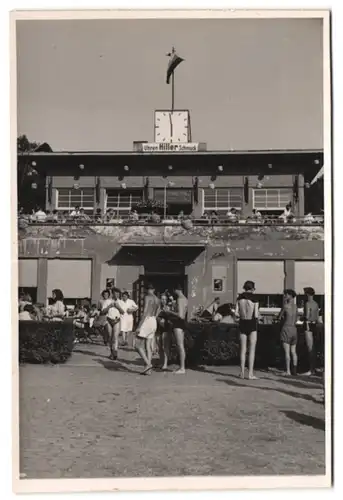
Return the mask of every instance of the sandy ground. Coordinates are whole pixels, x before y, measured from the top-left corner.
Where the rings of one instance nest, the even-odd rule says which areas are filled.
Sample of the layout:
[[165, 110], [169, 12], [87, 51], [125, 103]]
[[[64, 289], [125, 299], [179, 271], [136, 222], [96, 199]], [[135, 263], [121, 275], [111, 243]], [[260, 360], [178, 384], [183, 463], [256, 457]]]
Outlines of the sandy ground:
[[108, 360], [105, 346], [79, 344], [68, 364], [61, 366], [26, 365], [20, 368], [20, 420], [21, 474], [23, 478], [76, 478], [197, 475], [221, 475], [324, 474], [325, 454], [324, 406], [319, 402], [322, 389], [320, 380], [301, 377], [286, 379], [278, 373], [256, 373], [260, 377], [258, 381], [239, 380], [237, 367], [208, 367], [198, 371], [190, 370], [184, 376], [171, 373], [155, 372], [149, 377], [140, 376], [141, 362], [132, 350], [121, 350], [118, 363]]

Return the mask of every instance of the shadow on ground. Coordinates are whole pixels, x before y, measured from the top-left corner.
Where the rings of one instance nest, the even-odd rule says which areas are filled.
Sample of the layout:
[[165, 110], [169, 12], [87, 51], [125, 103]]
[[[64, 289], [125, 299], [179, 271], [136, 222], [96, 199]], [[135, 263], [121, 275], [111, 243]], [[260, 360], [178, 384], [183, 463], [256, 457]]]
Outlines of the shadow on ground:
[[[106, 369], [110, 371], [117, 371], [135, 373], [135, 374], [140, 373], [135, 370], [132, 370], [120, 362], [118, 361], [106, 360], [98, 359], [94, 359], [94, 361], [95, 361], [101, 365]], [[131, 363], [129, 364], [133, 364], [135, 363]]]
[[297, 411], [284, 410], [280, 411], [289, 418], [300, 424], [312, 427], [315, 429], [325, 431], [325, 420], [315, 417], [296, 412]]
[[[299, 399], [305, 400], [319, 404], [322, 402], [315, 397], [311, 396], [307, 394], [291, 391], [285, 390], [281, 388], [275, 387], [262, 387], [258, 386], [258, 380], [254, 381], [251, 381], [247, 384], [233, 380], [231, 379], [216, 379], [217, 381], [225, 383], [230, 386], [243, 387], [247, 387], [257, 389], [263, 391], [273, 391]], [[234, 377], [240, 380], [242, 380], [238, 377]]]

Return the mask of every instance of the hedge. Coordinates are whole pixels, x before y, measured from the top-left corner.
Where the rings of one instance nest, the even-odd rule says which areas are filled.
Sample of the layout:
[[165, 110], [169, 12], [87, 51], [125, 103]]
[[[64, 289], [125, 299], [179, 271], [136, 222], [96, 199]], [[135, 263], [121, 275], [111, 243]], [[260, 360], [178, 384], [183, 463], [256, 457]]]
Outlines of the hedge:
[[[205, 365], [239, 365], [239, 331], [236, 324], [220, 324], [212, 323], [188, 322], [185, 331], [185, 344], [187, 356], [187, 363], [190, 366]], [[259, 325], [255, 364], [256, 368], [265, 369], [269, 367], [284, 368], [284, 355], [282, 346], [280, 340], [280, 327], [277, 325]], [[298, 343], [297, 347], [298, 355], [298, 367], [299, 371], [305, 371], [309, 370], [309, 362], [304, 333], [301, 325], [298, 329]], [[324, 367], [324, 329], [322, 324], [318, 329], [315, 339], [315, 346], [317, 358], [317, 367]], [[177, 352], [176, 345], [172, 345], [172, 362], [177, 361]]]
[[54, 322], [24, 321], [19, 321], [19, 362], [24, 363], [64, 363], [72, 354], [74, 342], [74, 333], [72, 321]]

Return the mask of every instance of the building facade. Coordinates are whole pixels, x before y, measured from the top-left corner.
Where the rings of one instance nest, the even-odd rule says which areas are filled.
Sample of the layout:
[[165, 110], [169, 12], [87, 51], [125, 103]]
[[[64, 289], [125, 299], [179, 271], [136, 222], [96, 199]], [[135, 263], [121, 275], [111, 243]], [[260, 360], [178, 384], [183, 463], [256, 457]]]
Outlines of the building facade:
[[[324, 228], [322, 224], [307, 224], [303, 221], [307, 189], [306, 179], [314, 177], [323, 164], [323, 151], [205, 151], [143, 151], [137, 144], [134, 152], [37, 152], [19, 155], [19, 162], [32, 165], [46, 178], [46, 211], [69, 212], [79, 205], [91, 217], [111, 211], [112, 221], [96, 219], [86, 222], [41, 222], [22, 224], [19, 230], [19, 287], [30, 291], [38, 302], [46, 303], [54, 287], [62, 289], [68, 304], [86, 297], [97, 303], [103, 289], [110, 284], [129, 291], [141, 304], [145, 281], [154, 283], [159, 293], [180, 283], [188, 297], [190, 314], [218, 296], [225, 302], [234, 302], [246, 278], [256, 282], [256, 291], [264, 307], [279, 305], [283, 288], [294, 288], [301, 296], [304, 286], [313, 286], [318, 296], [324, 296]], [[127, 220], [129, 213], [138, 205], [143, 218], [148, 199], [158, 202], [160, 220]], [[296, 221], [283, 223], [278, 218], [289, 202]], [[255, 209], [265, 218], [276, 217], [273, 223], [255, 223], [249, 218]], [[237, 222], [226, 219], [231, 208], [237, 209]], [[187, 224], [177, 218], [180, 213], [192, 216], [192, 222]], [[204, 213], [216, 212], [216, 220], [204, 219]]]

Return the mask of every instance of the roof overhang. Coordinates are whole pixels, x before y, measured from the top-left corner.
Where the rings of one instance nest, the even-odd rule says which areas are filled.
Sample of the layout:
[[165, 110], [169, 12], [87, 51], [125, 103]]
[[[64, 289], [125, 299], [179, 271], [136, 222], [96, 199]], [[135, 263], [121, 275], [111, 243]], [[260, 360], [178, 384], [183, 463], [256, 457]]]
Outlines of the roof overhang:
[[[196, 175], [214, 175], [214, 169], [218, 170], [218, 166], [222, 165], [224, 168], [219, 175], [257, 175], [268, 171], [272, 174], [282, 173], [308, 173], [311, 177], [323, 164], [323, 150], [245, 150], [243, 151], [211, 151], [160, 153], [146, 153], [134, 151], [94, 152], [33, 152], [29, 154], [18, 154], [18, 160], [24, 162], [34, 162], [36, 169], [49, 175], [72, 175], [73, 171], [80, 173], [79, 166], [83, 164], [82, 175], [98, 176], [129, 175], [161, 175], [161, 171], [166, 170], [172, 165], [174, 175]], [[129, 170], [123, 168], [129, 165]]]
[[188, 265], [194, 261], [206, 248], [205, 244], [201, 243], [183, 243], [177, 244], [171, 243], [170, 244], [160, 243], [154, 244], [150, 243], [135, 242], [131, 243], [123, 244], [109, 262], [111, 264], [115, 264], [128, 265], [132, 264], [139, 265], [155, 265], [169, 263], [183, 263], [184, 265]]

